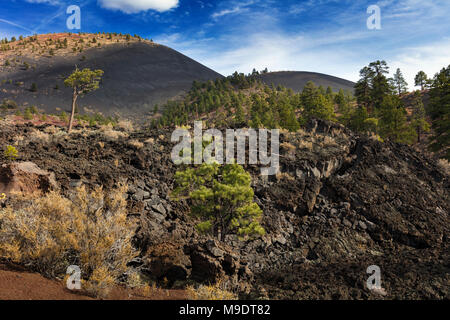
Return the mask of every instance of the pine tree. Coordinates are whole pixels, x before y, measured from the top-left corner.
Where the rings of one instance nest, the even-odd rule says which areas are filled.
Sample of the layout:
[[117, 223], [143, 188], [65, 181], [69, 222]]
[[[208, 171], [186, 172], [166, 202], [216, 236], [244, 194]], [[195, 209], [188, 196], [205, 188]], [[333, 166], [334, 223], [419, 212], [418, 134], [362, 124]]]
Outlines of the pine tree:
[[408, 86], [408, 84], [404, 78], [402, 73], [400, 69], [398, 68], [395, 73], [393, 78], [393, 82], [395, 87], [398, 94], [399, 95], [403, 94], [403, 93], [407, 92]]
[[104, 72], [101, 70], [97, 70], [93, 71], [88, 68], [82, 70], [76, 69], [64, 82], [65, 86], [73, 88], [72, 107], [71, 115], [68, 128], [68, 132], [70, 132], [72, 128], [76, 106], [77, 98], [81, 95], [97, 90], [99, 86], [101, 78]]
[[388, 73], [389, 68], [384, 60], [382, 61], [378, 60], [369, 64], [369, 68], [372, 76], [371, 83], [372, 86], [370, 95], [373, 106], [376, 110], [380, 108], [384, 98], [391, 93], [391, 88], [389, 84], [388, 80], [385, 74], [389, 74]]
[[350, 107], [349, 104], [349, 102], [347, 98], [344, 93], [343, 89], [340, 89], [334, 100], [334, 102], [338, 105], [338, 109], [339, 113], [344, 114], [348, 112]]
[[324, 95], [320, 94], [318, 96], [314, 97], [312, 101], [312, 105], [313, 107], [308, 109], [307, 111], [307, 115], [310, 119], [310, 117], [315, 117], [326, 120], [332, 120], [335, 118], [333, 102], [332, 104]]
[[422, 91], [425, 89], [428, 83], [428, 78], [425, 72], [424, 71], [420, 71], [415, 77], [415, 86], [420, 86]]
[[358, 132], [362, 132], [366, 131], [365, 121], [369, 118], [369, 116], [366, 107], [362, 105], [361, 105], [356, 108], [356, 109], [351, 115], [349, 120], [348, 125], [352, 130]]
[[416, 130], [417, 134], [417, 142], [420, 143], [421, 141], [421, 134], [424, 132], [428, 132], [430, 131], [430, 127], [427, 121], [426, 120], [426, 115], [424, 105], [421, 97], [421, 93], [417, 90], [414, 95], [413, 110], [412, 121], [411, 126]]
[[307, 112], [312, 109], [314, 108], [314, 103], [317, 98], [320, 94], [318, 89], [312, 81], [308, 81], [304, 88], [303, 89], [301, 97], [303, 107], [304, 107]]
[[254, 193], [251, 187], [251, 175], [245, 171], [241, 165], [233, 164], [220, 165], [216, 163], [205, 163], [195, 168], [189, 168], [177, 172], [175, 176], [177, 187], [172, 193], [172, 197], [177, 200], [185, 199], [189, 199], [191, 203], [191, 214], [203, 221], [197, 225], [198, 232], [210, 234], [222, 241], [229, 234], [236, 234], [242, 237], [263, 235], [265, 232], [259, 223], [262, 213], [262, 211], [257, 204], [253, 202]]
[[415, 133], [412, 127], [408, 127], [406, 119], [406, 111], [399, 97], [394, 95], [387, 95], [383, 100], [380, 111], [380, 116], [379, 125], [381, 136], [396, 142], [407, 143], [412, 143], [415, 139]]
[[369, 67], [365, 67], [360, 70], [360, 80], [356, 83], [355, 88], [355, 97], [356, 95], [358, 105], [365, 107], [366, 109], [371, 107], [372, 100], [371, 96], [373, 72]]
[[238, 103], [235, 112], [235, 117], [234, 119], [236, 124], [241, 124], [245, 123], [245, 116], [244, 111], [241, 104]]
[[432, 140], [431, 149], [434, 151], [439, 151], [443, 153], [444, 158], [450, 161], [450, 64], [447, 68], [443, 68], [439, 73], [435, 75], [430, 92], [430, 112], [432, 120], [433, 120], [432, 125], [434, 133]]

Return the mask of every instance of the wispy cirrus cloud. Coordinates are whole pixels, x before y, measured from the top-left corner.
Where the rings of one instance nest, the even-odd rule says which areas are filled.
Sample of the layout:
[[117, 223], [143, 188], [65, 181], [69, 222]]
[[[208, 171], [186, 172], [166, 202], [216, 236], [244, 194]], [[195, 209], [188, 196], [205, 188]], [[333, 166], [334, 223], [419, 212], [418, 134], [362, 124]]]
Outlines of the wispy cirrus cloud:
[[24, 26], [8, 20], [4, 19], [1, 19], [0, 17], [0, 22], [2, 22], [10, 25], [21, 29], [29, 32], [33, 32], [32, 30]]
[[248, 1], [250, 2], [242, 3], [238, 4], [232, 3], [230, 8], [223, 9], [219, 11], [213, 13], [211, 16], [213, 19], [217, 19], [224, 16], [229, 15], [242, 13], [248, 11], [249, 9], [248, 7], [254, 4], [256, 2], [254, 1]]

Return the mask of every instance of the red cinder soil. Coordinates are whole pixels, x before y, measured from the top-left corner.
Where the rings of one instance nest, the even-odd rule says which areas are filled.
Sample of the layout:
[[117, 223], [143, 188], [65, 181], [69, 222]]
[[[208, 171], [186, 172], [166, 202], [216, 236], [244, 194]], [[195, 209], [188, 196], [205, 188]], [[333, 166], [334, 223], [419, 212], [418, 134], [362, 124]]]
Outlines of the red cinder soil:
[[[94, 300], [94, 298], [66, 289], [62, 281], [50, 280], [37, 273], [32, 273], [21, 267], [5, 263], [0, 263], [0, 300]], [[117, 287], [112, 289], [110, 294], [106, 300], [184, 300], [187, 298], [185, 290], [173, 290], [155, 289], [149, 294], [145, 296], [137, 290], [134, 290], [121, 287]]]

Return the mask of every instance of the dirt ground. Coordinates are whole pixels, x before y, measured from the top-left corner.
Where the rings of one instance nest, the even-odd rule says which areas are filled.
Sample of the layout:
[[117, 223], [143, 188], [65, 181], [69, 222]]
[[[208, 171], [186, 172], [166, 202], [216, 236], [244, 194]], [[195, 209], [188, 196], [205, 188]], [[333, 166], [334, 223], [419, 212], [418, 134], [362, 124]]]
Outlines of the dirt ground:
[[[0, 263], [0, 300], [94, 300], [94, 298], [67, 289], [62, 282], [48, 279], [37, 273], [33, 273], [28, 271], [22, 267], [5, 263]], [[187, 297], [185, 291], [181, 290], [173, 290], [155, 289], [148, 295], [144, 296], [136, 290], [128, 289], [121, 287], [116, 287], [111, 292], [106, 300], [185, 300]]]

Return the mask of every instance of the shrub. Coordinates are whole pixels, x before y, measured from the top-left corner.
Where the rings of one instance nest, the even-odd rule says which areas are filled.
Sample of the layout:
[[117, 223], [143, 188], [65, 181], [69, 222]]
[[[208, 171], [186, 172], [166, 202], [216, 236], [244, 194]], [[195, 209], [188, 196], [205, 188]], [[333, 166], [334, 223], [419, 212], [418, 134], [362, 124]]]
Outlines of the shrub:
[[33, 119], [33, 115], [30, 108], [26, 108], [24, 114], [24, 119], [28, 120], [32, 120]]
[[120, 120], [119, 122], [118, 120], [117, 126], [118, 128], [123, 130], [127, 132], [132, 132], [133, 130], [133, 123], [131, 121], [127, 120]]
[[238, 300], [237, 296], [233, 293], [227, 290], [226, 286], [223, 281], [219, 281], [214, 285], [202, 285], [197, 288], [190, 286], [186, 288], [187, 294], [190, 300]]
[[68, 199], [53, 191], [43, 197], [23, 201], [20, 206], [6, 207], [0, 211], [0, 255], [17, 263], [26, 265], [48, 277], [64, 277], [67, 267], [71, 265], [78, 265], [82, 272], [82, 286], [87, 292], [97, 296], [107, 294], [109, 288], [119, 280], [128, 270], [127, 263], [136, 256], [136, 252], [131, 243], [135, 228], [135, 224], [127, 218], [126, 201], [124, 197], [127, 187], [121, 186], [111, 192], [105, 193], [100, 186], [89, 193], [82, 185]]
[[120, 139], [123, 139], [128, 137], [128, 134], [126, 133], [114, 130], [111, 125], [107, 125], [109, 126], [106, 126], [101, 129], [103, 137], [104, 137], [106, 141], [116, 141]]
[[66, 113], [66, 112], [63, 111], [59, 116], [59, 117], [62, 122], [66, 122], [68, 121], [68, 117]]
[[5, 109], [16, 109], [17, 107], [17, 103], [15, 101], [8, 99], [4, 99], [6, 100], [3, 100], [2, 104], [2, 108]]
[[283, 150], [285, 150], [289, 153], [295, 152], [295, 146], [290, 143], [286, 142], [284, 142], [280, 145]]
[[142, 149], [144, 147], [144, 143], [141, 142], [137, 140], [132, 140], [128, 142], [128, 144], [136, 149]]
[[205, 163], [195, 168], [187, 168], [182, 171], [178, 171], [175, 176], [177, 187], [173, 192], [172, 196], [175, 200], [190, 199], [192, 203], [191, 208], [192, 215], [203, 220], [197, 226], [198, 231], [202, 233], [210, 233], [223, 242], [225, 235], [235, 233], [241, 237], [265, 235], [265, 231], [259, 222], [261, 218], [262, 212], [258, 205], [253, 200], [254, 194], [251, 184], [251, 176], [244, 169], [241, 165], [233, 164], [220, 165], [216, 163]]
[[37, 87], [36, 83], [32, 83], [31, 88], [30, 86], [30, 91], [33, 92], [37, 92]]
[[40, 141], [48, 143], [50, 140], [50, 136], [49, 134], [36, 129], [32, 129], [32, 130], [29, 134], [30, 141]]
[[11, 161], [16, 160], [18, 156], [18, 152], [16, 148], [10, 145], [8, 145], [5, 150], [4, 152], [4, 156], [9, 160]]

